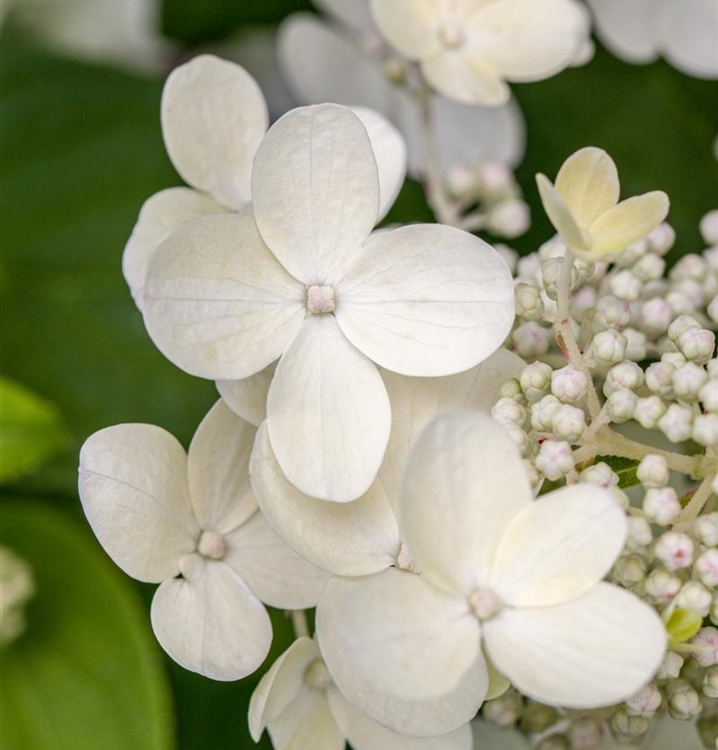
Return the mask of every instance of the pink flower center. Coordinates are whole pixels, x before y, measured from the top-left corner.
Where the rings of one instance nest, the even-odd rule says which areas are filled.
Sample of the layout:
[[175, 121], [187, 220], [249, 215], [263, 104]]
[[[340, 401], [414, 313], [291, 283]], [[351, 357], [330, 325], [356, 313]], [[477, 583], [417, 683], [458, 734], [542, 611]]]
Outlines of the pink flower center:
[[481, 620], [486, 620], [490, 619], [498, 613], [503, 607], [503, 602], [494, 592], [489, 589], [477, 589], [471, 596], [469, 600], [470, 605], [475, 615]]
[[334, 312], [335, 307], [335, 295], [333, 287], [329, 286], [323, 286], [315, 285], [308, 288], [307, 293], [307, 308], [311, 314], [322, 314]]
[[219, 560], [224, 557], [226, 550], [226, 545], [224, 537], [212, 531], [204, 531], [200, 537], [198, 548], [198, 552], [203, 556], [215, 560]]

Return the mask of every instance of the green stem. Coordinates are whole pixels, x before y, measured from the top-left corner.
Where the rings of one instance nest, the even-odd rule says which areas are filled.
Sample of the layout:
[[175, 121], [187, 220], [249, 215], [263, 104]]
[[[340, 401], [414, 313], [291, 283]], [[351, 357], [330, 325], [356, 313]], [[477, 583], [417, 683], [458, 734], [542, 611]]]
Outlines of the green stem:
[[309, 631], [305, 610], [291, 610], [291, 616], [292, 624], [297, 638], [309, 637]]

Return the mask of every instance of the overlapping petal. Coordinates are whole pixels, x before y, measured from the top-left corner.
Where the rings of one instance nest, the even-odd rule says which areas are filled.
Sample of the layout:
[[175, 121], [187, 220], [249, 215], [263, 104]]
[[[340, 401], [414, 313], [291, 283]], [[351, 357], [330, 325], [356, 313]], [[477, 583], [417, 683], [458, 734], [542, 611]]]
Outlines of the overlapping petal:
[[488, 656], [522, 693], [544, 703], [571, 708], [606, 706], [628, 698], [651, 679], [665, 654], [666, 636], [662, 621], [655, 611], [628, 591], [600, 582], [582, 597], [558, 606], [523, 609], [506, 608], [483, 626]]
[[360, 258], [337, 289], [336, 317], [343, 331], [352, 343], [375, 362], [392, 371], [414, 376], [441, 376], [465, 370], [485, 359], [500, 346], [513, 324], [514, 311], [512, 278], [504, 262], [495, 250], [473, 235], [442, 225], [414, 225], [374, 235], [364, 248]]
[[655, 60], [658, 56], [658, 42], [654, 35], [653, 14], [657, 5], [656, 0], [603, 0], [587, 0], [593, 13], [596, 27], [601, 40], [611, 51], [630, 62], [645, 63]]
[[587, 252], [591, 246], [591, 238], [586, 230], [579, 226], [565, 201], [548, 179], [542, 174], [538, 174], [536, 178], [542, 202], [547, 215], [561, 237], [571, 250], [581, 252]]
[[240, 380], [217, 380], [216, 385], [219, 393], [223, 400], [234, 413], [257, 428], [266, 418], [266, 405], [269, 389], [276, 367], [276, 361], [253, 375]]
[[85, 442], [80, 453], [79, 490], [84, 511], [95, 534], [106, 551], [119, 567], [129, 575], [141, 581], [158, 582], [177, 574], [179, 557], [195, 550], [200, 529], [192, 513], [187, 482], [187, 459], [183, 448], [172, 435], [158, 427], [144, 424], [124, 424], [106, 428], [94, 434]]
[[289, 480], [304, 493], [313, 497], [341, 502], [353, 501], [365, 493], [376, 477], [388, 440], [391, 418], [389, 401], [380, 376], [374, 364], [348, 341], [332, 315], [316, 315], [309, 318], [280, 361], [270, 388], [267, 406], [269, 438], [278, 463]]
[[241, 67], [210, 55], [202, 55], [173, 70], [165, 85], [162, 101], [162, 128], [167, 151], [177, 170], [187, 183], [210, 195], [228, 207], [238, 209], [251, 199], [250, 184], [253, 157], [268, 127], [267, 107], [261, 91], [252, 77]]
[[306, 313], [304, 286], [285, 271], [262, 241], [252, 217], [228, 214], [199, 218], [182, 226], [155, 251], [149, 268], [145, 290], [145, 321], [149, 334], [162, 353], [175, 364], [191, 374], [212, 379], [239, 379], [253, 375], [278, 358], [298, 332]]
[[677, 68], [693, 76], [710, 79], [718, 78], [718, 51], [716, 41], [718, 37], [718, 7], [713, 0], [684, 0], [679, 3], [662, 0], [656, 9], [655, 27], [662, 44], [666, 58]]
[[324, 691], [304, 689], [298, 695], [295, 701], [290, 704], [281, 715], [267, 727], [275, 750], [297, 750], [308, 748], [315, 750], [345, 750], [345, 737], [336, 722]]
[[487, 106], [497, 106], [505, 104], [510, 99], [510, 90], [502, 77], [502, 72], [497, 65], [482, 54], [470, 48], [460, 50], [448, 49], [423, 60], [422, 71], [427, 81], [438, 91], [452, 99], [465, 104], [480, 103]]
[[403, 54], [410, 58], [424, 58], [436, 51], [439, 47], [437, 29], [442, 20], [441, 3], [430, 0], [371, 0], [371, 9], [374, 20], [384, 37]]
[[222, 562], [207, 560], [193, 554], [190, 577], [167, 580], [157, 589], [152, 603], [151, 616], [154, 632], [161, 645], [174, 660], [187, 669], [217, 680], [237, 680], [255, 671], [262, 663], [268, 652], [272, 637], [271, 623], [265, 608], [237, 574]]

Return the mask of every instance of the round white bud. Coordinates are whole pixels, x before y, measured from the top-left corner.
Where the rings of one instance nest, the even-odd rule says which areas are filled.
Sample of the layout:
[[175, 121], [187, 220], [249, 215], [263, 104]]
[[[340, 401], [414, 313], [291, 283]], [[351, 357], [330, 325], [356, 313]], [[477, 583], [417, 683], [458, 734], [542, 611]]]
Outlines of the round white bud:
[[446, 178], [448, 190], [453, 197], [458, 198], [464, 198], [473, 197], [476, 193], [478, 189], [478, 179], [475, 168], [463, 162], [458, 164], [453, 164], [448, 170]]
[[668, 396], [672, 393], [673, 383], [673, 376], [676, 369], [670, 362], [664, 361], [660, 361], [651, 363], [645, 372], [645, 382], [647, 387], [654, 393], [660, 396]]
[[516, 285], [515, 290], [515, 295], [516, 315], [527, 320], [536, 320], [540, 319], [544, 312], [545, 306], [539, 289], [532, 285], [521, 282]]
[[540, 271], [541, 265], [540, 258], [538, 253], [533, 253], [519, 258], [516, 265], [516, 278], [530, 282], [537, 281], [540, 277]]
[[646, 592], [655, 603], [664, 605], [670, 603], [680, 590], [682, 585], [681, 579], [672, 573], [662, 568], [656, 568], [647, 575], [645, 586]]
[[713, 548], [709, 548], [702, 551], [694, 565], [694, 572], [702, 583], [708, 587], [714, 588], [718, 586], [718, 549]]
[[623, 423], [633, 418], [638, 404], [639, 399], [634, 392], [626, 388], [621, 388], [609, 394], [607, 401], [607, 410], [613, 422], [617, 424]]
[[548, 432], [551, 428], [552, 420], [554, 413], [561, 407], [561, 403], [553, 394], [548, 394], [535, 403], [531, 405], [531, 424], [534, 430], [541, 432]]
[[650, 725], [648, 719], [644, 717], [631, 714], [624, 708], [622, 707], [617, 709], [611, 717], [610, 722], [611, 731], [616, 735], [619, 740], [625, 740], [619, 744], [626, 744], [626, 741], [633, 740], [634, 742], [648, 731]]
[[710, 412], [718, 412], [718, 378], [714, 377], [711, 377], [702, 388], [699, 394], [699, 400], [703, 406], [704, 410]]
[[651, 718], [656, 712], [661, 704], [662, 697], [660, 691], [654, 683], [649, 683], [633, 696], [625, 701], [626, 707], [631, 714]]
[[630, 245], [615, 258], [615, 266], [623, 268], [628, 268], [638, 261], [645, 253], [649, 251], [647, 240], [643, 239], [635, 242]]
[[519, 382], [517, 378], [511, 378], [503, 383], [500, 387], [497, 396], [500, 398], [511, 398], [521, 403], [525, 401], [525, 397], [522, 390]]
[[642, 304], [640, 311], [640, 323], [643, 330], [655, 336], [666, 332], [675, 315], [672, 308], [662, 297], [655, 297]]
[[695, 312], [697, 306], [694, 297], [690, 294], [676, 288], [672, 288], [666, 295], [665, 299], [672, 308], [675, 316], [686, 315], [690, 315]]
[[[541, 268], [541, 279], [547, 296], [552, 300], [556, 300], [558, 295], [557, 290], [563, 263], [563, 258], [554, 257], [543, 261]], [[570, 289], [574, 289], [577, 285], [579, 280], [579, 273], [575, 266], [572, 264], [570, 278]]]
[[641, 555], [634, 553], [620, 556], [614, 565], [612, 572], [614, 579], [620, 583], [624, 588], [631, 588], [646, 577], [647, 564], [645, 559]]
[[583, 410], [577, 407], [567, 404], [563, 404], [554, 414], [551, 421], [551, 427], [555, 436], [572, 444], [576, 443], [583, 432], [586, 425], [585, 414]]
[[501, 161], [495, 160], [487, 160], [480, 163], [478, 167], [477, 174], [479, 185], [481, 190], [484, 195], [493, 198], [510, 194], [515, 186], [514, 177], [512, 172], [508, 165]]
[[548, 393], [550, 387], [552, 372], [552, 368], [539, 360], [525, 366], [519, 373], [519, 382], [523, 391], [530, 403], [534, 403]]
[[675, 242], [675, 231], [670, 224], [664, 222], [650, 232], [646, 239], [648, 247], [652, 253], [656, 253], [663, 256], [671, 250]]
[[666, 407], [663, 401], [657, 395], [653, 395], [645, 398], [639, 398], [636, 403], [633, 416], [645, 429], [652, 429], [656, 427], [660, 419], [666, 411]]
[[670, 272], [669, 277], [671, 281], [678, 281], [686, 279], [701, 280], [705, 275], [707, 271], [705, 260], [699, 255], [695, 253], [690, 253], [680, 258], [673, 267]]
[[688, 440], [692, 434], [694, 416], [693, 411], [690, 406], [673, 403], [668, 408], [666, 412], [658, 421], [658, 426], [663, 433], [671, 442], [678, 443]]
[[554, 481], [560, 479], [569, 473], [574, 470], [574, 464], [573, 455], [569, 443], [562, 441], [545, 440], [541, 445], [537, 456], [535, 460], [535, 464], [538, 470], [548, 479]]
[[708, 374], [704, 368], [693, 362], [689, 362], [684, 365], [676, 369], [673, 375], [673, 390], [675, 395], [679, 400], [692, 402], [698, 400], [698, 394], [708, 378]]
[[627, 302], [611, 295], [607, 295], [599, 299], [595, 312], [594, 321], [603, 328], [610, 328], [623, 329], [630, 321], [630, 308]]
[[718, 378], [718, 358], [713, 358], [706, 363], [706, 368], [710, 378]]
[[591, 350], [598, 363], [606, 365], [613, 365], [623, 360], [625, 356], [627, 344], [626, 338], [620, 333], [614, 329], [608, 329], [597, 334], [593, 339], [591, 346]]
[[622, 332], [627, 342], [625, 354], [626, 359], [636, 362], [646, 359], [648, 351], [646, 334], [631, 327], [626, 327]]
[[713, 512], [700, 516], [693, 522], [693, 532], [699, 541], [705, 546], [710, 547], [714, 547], [718, 546], [718, 512]]
[[676, 343], [677, 346], [687, 359], [699, 364], [705, 364], [713, 356], [715, 349], [715, 334], [711, 331], [701, 328], [691, 328], [680, 335]]
[[522, 699], [514, 690], [508, 690], [506, 693], [494, 699], [485, 702], [482, 707], [482, 712], [483, 718], [493, 724], [502, 728], [507, 729], [515, 725], [519, 718], [522, 708]]
[[607, 489], [614, 487], [619, 484], [619, 476], [604, 462], [599, 462], [588, 467], [581, 472], [579, 476], [580, 481]]
[[718, 295], [714, 295], [707, 307], [707, 313], [709, 317], [714, 323], [718, 324]]
[[698, 648], [693, 650], [694, 657], [700, 666], [706, 668], [718, 665], [718, 629], [714, 627], [709, 626], [701, 628], [691, 641], [691, 645]]
[[681, 506], [675, 490], [671, 487], [656, 487], [647, 490], [644, 497], [643, 504], [643, 510], [647, 518], [659, 525], [666, 526], [672, 523], [681, 514]]
[[628, 531], [626, 545], [627, 548], [633, 551], [643, 551], [653, 540], [653, 534], [649, 522], [645, 519], [639, 516], [629, 516], [627, 520], [628, 524]]
[[676, 603], [679, 608], [692, 611], [696, 613], [702, 617], [706, 617], [709, 613], [712, 601], [712, 595], [710, 591], [698, 581], [688, 581], [681, 589], [676, 597]]
[[664, 657], [663, 661], [654, 678], [660, 681], [665, 680], [671, 680], [677, 678], [683, 666], [685, 659], [679, 654], [672, 651], [667, 651]]
[[660, 361], [670, 363], [675, 369], [685, 364], [687, 360], [680, 352], [674, 351], [667, 351], [662, 354]]
[[679, 338], [687, 331], [694, 328], [701, 328], [699, 322], [693, 317], [689, 315], [679, 315], [671, 324], [668, 329], [668, 338], [675, 344], [677, 344]]
[[603, 737], [600, 723], [597, 720], [590, 717], [581, 717], [573, 721], [568, 731], [568, 735], [570, 742], [570, 746], [572, 750], [594, 750], [601, 746]]
[[685, 680], [674, 680], [667, 685], [668, 710], [671, 717], [678, 720], [689, 720], [698, 716], [702, 710], [702, 703], [699, 695], [696, 689]]
[[698, 415], [694, 417], [692, 434], [693, 440], [706, 447], [718, 444], [718, 414], [714, 413]]
[[495, 234], [509, 238], [515, 238], [525, 233], [530, 226], [531, 218], [529, 206], [524, 201], [517, 198], [508, 198], [491, 207], [486, 218], [487, 229]]
[[612, 392], [625, 387], [634, 391], [644, 383], [644, 372], [634, 361], [624, 361], [615, 365], [608, 370], [603, 390], [606, 397]]
[[643, 283], [639, 278], [628, 269], [624, 269], [615, 274], [611, 275], [609, 282], [609, 288], [612, 294], [619, 298], [628, 302], [635, 302], [641, 295]]
[[641, 281], [646, 282], [657, 280], [663, 276], [666, 265], [665, 259], [654, 253], [647, 253], [640, 258], [632, 267], [632, 271]]
[[718, 245], [718, 209], [710, 211], [703, 216], [700, 222], [699, 227], [701, 235], [707, 245]]
[[525, 422], [527, 415], [525, 407], [512, 398], [501, 397], [492, 408], [491, 413], [494, 419], [500, 424], [505, 425], [510, 423], [521, 427]]
[[667, 531], [660, 536], [655, 543], [654, 550], [657, 559], [663, 563], [668, 570], [673, 571], [685, 568], [690, 566], [692, 562], [694, 550], [694, 544], [690, 537], [682, 532], [672, 531]]
[[703, 678], [702, 685], [702, 691], [708, 698], [718, 698], [718, 666], [713, 666], [708, 668]]
[[549, 331], [534, 321], [528, 321], [518, 326], [512, 333], [512, 341], [517, 352], [522, 358], [527, 359], [534, 358], [546, 354], [550, 347], [550, 338]]
[[575, 404], [583, 399], [586, 395], [589, 385], [588, 379], [584, 372], [570, 364], [551, 373], [551, 392], [560, 400], [565, 403]]
[[663, 487], [668, 483], [669, 477], [669, 471], [666, 459], [659, 455], [651, 454], [641, 460], [637, 468], [637, 477], [643, 486], [647, 488], [654, 488]]
[[592, 286], [582, 286], [575, 293], [571, 301], [571, 311], [576, 317], [580, 317], [584, 313], [595, 306], [597, 302], [597, 292]]

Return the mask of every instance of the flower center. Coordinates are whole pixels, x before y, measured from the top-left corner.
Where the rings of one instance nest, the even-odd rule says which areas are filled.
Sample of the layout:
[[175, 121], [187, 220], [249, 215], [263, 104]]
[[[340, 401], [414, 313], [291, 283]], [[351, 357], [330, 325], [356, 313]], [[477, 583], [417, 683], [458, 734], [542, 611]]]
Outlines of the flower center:
[[310, 687], [321, 690], [325, 690], [331, 685], [332, 681], [331, 677], [324, 663], [321, 659], [316, 659], [306, 668], [304, 675], [304, 682]]
[[416, 572], [413, 558], [407, 547], [406, 543], [402, 541], [399, 550], [396, 561], [396, 568], [410, 572]]
[[481, 620], [488, 620], [495, 616], [503, 607], [503, 602], [494, 592], [489, 589], [477, 589], [471, 596], [469, 600], [470, 605], [475, 615]]
[[439, 31], [439, 38], [442, 45], [450, 49], [455, 49], [461, 47], [466, 40], [465, 35], [458, 22], [454, 21], [448, 21], [442, 25]]
[[335, 295], [333, 287], [329, 286], [323, 286], [315, 285], [309, 287], [307, 291], [307, 308], [311, 314], [321, 314], [334, 312], [335, 307]]
[[226, 550], [225, 538], [217, 533], [210, 531], [203, 531], [200, 537], [198, 547], [198, 552], [203, 556], [215, 560], [219, 560], [224, 557]]

